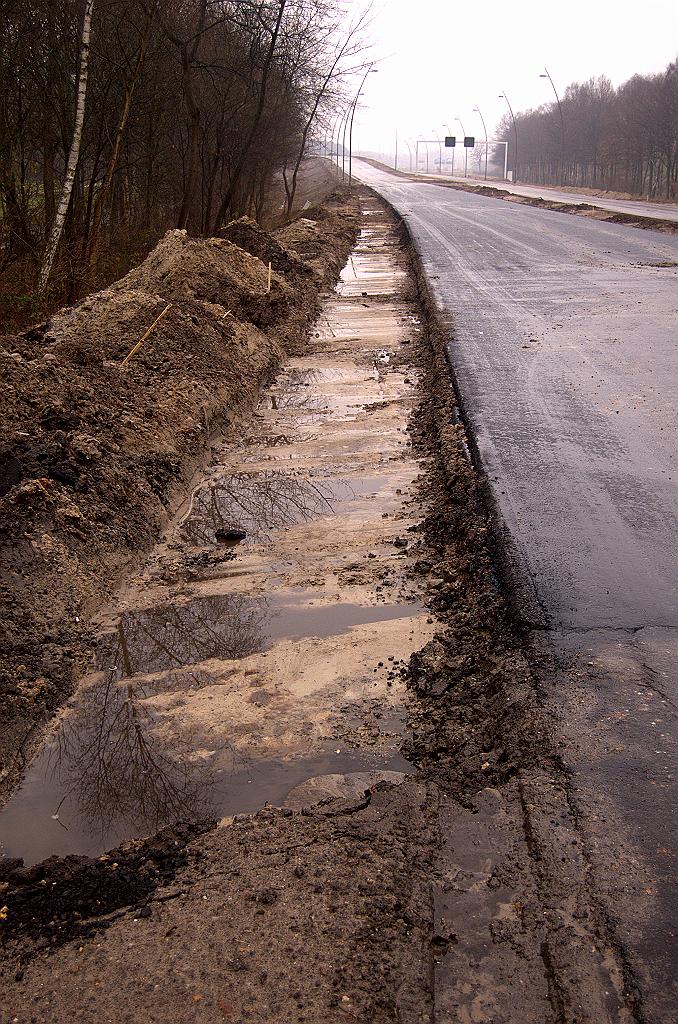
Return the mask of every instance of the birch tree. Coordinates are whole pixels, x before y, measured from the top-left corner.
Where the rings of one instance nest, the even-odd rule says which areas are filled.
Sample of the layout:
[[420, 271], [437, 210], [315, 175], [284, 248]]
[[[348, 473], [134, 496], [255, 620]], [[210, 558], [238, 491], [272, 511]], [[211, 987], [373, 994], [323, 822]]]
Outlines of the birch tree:
[[38, 282], [38, 293], [42, 293], [46, 288], [51, 272], [69, 206], [79, 158], [84, 119], [87, 83], [91, 27], [94, 4], [94, 0], [86, 0], [82, 30], [80, 50], [80, 66], [78, 82], [75, 119], [73, 137], [69, 153], [62, 192], [48, 244], [44, 256]]

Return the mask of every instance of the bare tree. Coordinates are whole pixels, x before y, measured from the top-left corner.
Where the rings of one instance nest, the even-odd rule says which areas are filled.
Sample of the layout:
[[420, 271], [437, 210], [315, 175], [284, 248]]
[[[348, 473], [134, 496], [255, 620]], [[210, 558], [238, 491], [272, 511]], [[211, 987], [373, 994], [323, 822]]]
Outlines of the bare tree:
[[[163, 232], [177, 225], [197, 234], [208, 234], [225, 221], [246, 214], [261, 218], [285, 185], [288, 211], [292, 209], [301, 165], [315, 131], [327, 121], [342, 91], [342, 83], [360, 61], [360, 16], [355, 24], [342, 21], [346, 4], [324, 0], [2, 0], [4, 33], [0, 34], [0, 273], [5, 292], [29, 300], [26, 308], [42, 316], [53, 303], [68, 301], [118, 274], [152, 247]], [[23, 322], [17, 301], [13, 327]]]

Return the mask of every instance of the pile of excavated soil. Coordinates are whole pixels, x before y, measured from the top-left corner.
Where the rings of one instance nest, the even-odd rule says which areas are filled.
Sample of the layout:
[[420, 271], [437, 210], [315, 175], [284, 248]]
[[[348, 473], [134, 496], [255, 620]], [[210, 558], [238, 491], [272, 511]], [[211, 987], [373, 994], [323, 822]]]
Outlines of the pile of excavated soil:
[[[317, 313], [319, 292], [334, 282], [354, 243], [358, 220], [358, 204], [348, 193], [334, 193], [318, 212], [270, 237], [249, 224], [246, 233], [257, 238], [262, 258], [228, 239], [195, 240], [176, 230], [168, 233], [140, 266], [114, 285], [19, 335], [0, 338], [0, 364], [4, 387], [0, 424], [0, 555], [4, 566], [0, 604], [5, 633], [0, 659], [0, 792], [8, 786], [37, 738], [36, 729], [64, 701], [82, 664], [88, 636], [85, 622], [156, 540], [174, 501], [200, 463], [215, 431], [233, 432], [256, 403], [259, 387], [270, 377], [286, 348], [302, 345]], [[166, 315], [125, 366], [122, 360], [169, 303]], [[304, 237], [313, 253], [312, 260], [303, 255]]]

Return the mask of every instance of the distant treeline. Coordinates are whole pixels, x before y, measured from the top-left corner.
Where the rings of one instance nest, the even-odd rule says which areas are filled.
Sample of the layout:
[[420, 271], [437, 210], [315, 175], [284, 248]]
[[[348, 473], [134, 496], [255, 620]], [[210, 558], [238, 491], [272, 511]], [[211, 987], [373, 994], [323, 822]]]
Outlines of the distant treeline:
[[[361, 24], [345, 25], [341, 4], [327, 0], [0, 0], [0, 273], [14, 261], [29, 258], [44, 270], [57, 226], [62, 274], [66, 263], [74, 274], [84, 275], [121, 235], [156, 236], [170, 226], [185, 227], [194, 234], [210, 234], [224, 222], [245, 213], [260, 215], [270, 183], [286, 169], [279, 187], [291, 209], [299, 164], [314, 126], [323, 124], [336, 103], [342, 77], [359, 63]], [[59, 222], [74, 153], [77, 157], [62, 233]], [[78, 98], [84, 91], [84, 122], [78, 126]]]
[[564, 184], [660, 197], [676, 196], [678, 192], [678, 59], [659, 74], [634, 76], [617, 89], [604, 77], [569, 85], [561, 98], [561, 110], [555, 102], [516, 115], [517, 141], [517, 169], [513, 125], [509, 115], [502, 119], [497, 135], [509, 143], [509, 166], [514, 169], [518, 180], [549, 184]]

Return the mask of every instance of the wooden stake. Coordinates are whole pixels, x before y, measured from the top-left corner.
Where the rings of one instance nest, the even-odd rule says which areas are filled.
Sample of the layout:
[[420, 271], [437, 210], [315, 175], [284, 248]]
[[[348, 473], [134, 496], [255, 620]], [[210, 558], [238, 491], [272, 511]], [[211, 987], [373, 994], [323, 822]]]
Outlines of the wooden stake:
[[271, 288], [272, 265], [269, 261], [268, 268], [268, 284], [267, 291], [270, 292]]
[[138, 350], [159, 323], [165, 316], [170, 309], [172, 305], [170, 302], [162, 311], [136, 344], [133, 347], [121, 363], [124, 366]]

